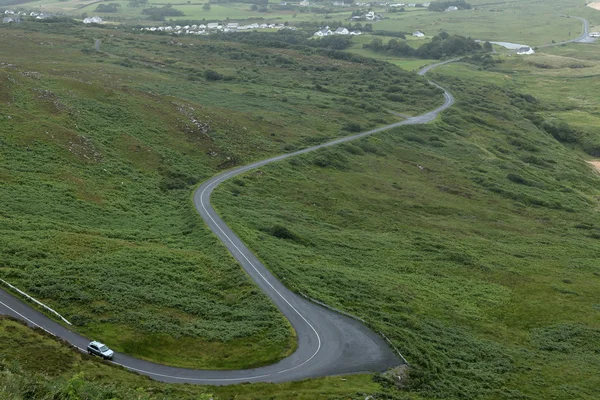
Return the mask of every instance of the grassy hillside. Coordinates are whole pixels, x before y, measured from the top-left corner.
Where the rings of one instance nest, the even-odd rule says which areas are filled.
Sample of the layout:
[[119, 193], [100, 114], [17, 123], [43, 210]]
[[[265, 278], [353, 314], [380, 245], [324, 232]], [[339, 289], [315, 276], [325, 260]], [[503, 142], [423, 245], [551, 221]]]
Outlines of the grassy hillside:
[[[121, 368], [79, 352], [39, 330], [33, 330], [4, 316], [0, 317], [0, 398], [13, 400], [22, 399], [32, 400], [53, 399], [95, 399], [144, 400], [175, 399], [188, 400], [246, 400], [267, 398], [313, 400], [326, 399], [350, 399], [363, 400], [367, 395], [382, 394], [389, 390], [374, 381], [372, 375], [356, 375], [345, 377], [334, 377], [282, 384], [249, 384], [215, 387], [160, 383], [127, 371]], [[45, 361], [39, 362], [42, 353]]]
[[[244, 162], [316, 143], [360, 129], [398, 120], [384, 109], [416, 113], [442, 102], [423, 80], [390, 66], [359, 59], [347, 62], [319, 49], [264, 47], [260, 45], [145, 36], [103, 30], [89, 31], [61, 24], [34, 24], [24, 29], [0, 27], [0, 52], [5, 55], [0, 66], [0, 204], [0, 276], [60, 312], [84, 335], [107, 342], [116, 350], [160, 362], [191, 367], [238, 368], [270, 363], [292, 352], [296, 341], [286, 321], [247, 277], [200, 220], [189, 199], [194, 185], [219, 171]], [[385, 98], [391, 83], [402, 83], [406, 103], [394, 102]], [[90, 52], [94, 38], [101, 38], [103, 53]], [[211, 80], [215, 73], [223, 79]]]
[[409, 391], [426, 397], [445, 398], [481, 398], [592, 399], [597, 397], [600, 335], [600, 272], [596, 259], [600, 256], [598, 202], [600, 178], [584, 160], [537, 125], [558, 105], [532, 96], [526, 91], [504, 88], [478, 80], [439, 75], [437, 79], [457, 96], [457, 104], [432, 125], [401, 128], [360, 141], [272, 165], [222, 185], [213, 198], [222, 215], [273, 271], [294, 289], [359, 316], [391, 338], [412, 365]]

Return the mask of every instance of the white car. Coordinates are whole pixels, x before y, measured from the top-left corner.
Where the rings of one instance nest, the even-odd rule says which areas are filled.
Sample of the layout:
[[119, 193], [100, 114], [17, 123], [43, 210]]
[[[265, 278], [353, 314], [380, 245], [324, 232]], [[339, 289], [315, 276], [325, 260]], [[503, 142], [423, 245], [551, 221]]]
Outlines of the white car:
[[87, 346], [87, 350], [88, 354], [92, 355], [96, 355], [101, 357], [106, 360], [107, 359], [112, 359], [115, 353], [104, 344], [96, 341], [93, 341]]

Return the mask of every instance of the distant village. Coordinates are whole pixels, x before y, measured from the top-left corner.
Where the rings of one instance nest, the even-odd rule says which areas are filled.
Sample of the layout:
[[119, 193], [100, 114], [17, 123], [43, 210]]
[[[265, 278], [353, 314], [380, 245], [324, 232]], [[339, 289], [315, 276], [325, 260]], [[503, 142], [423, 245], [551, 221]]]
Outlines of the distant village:
[[223, 24], [215, 21], [214, 23], [186, 25], [182, 26], [178, 25], [172, 26], [146, 27], [141, 28], [142, 31], [157, 32], [163, 32], [181, 35], [184, 34], [207, 35], [211, 33], [222, 32], [240, 32], [260, 29], [271, 30], [282, 30], [286, 29], [291, 30], [296, 30], [296, 27], [286, 26], [283, 24], [261, 24], [255, 23], [247, 25], [243, 25], [238, 23], [231, 23]]
[[29, 12], [21, 11], [15, 11], [8, 9], [4, 11], [3, 23], [19, 22], [21, 17], [28, 17], [26, 16], [32, 17], [38, 20], [49, 18], [53, 17], [53, 14], [45, 14], [41, 12], [37, 12], [33, 11]]

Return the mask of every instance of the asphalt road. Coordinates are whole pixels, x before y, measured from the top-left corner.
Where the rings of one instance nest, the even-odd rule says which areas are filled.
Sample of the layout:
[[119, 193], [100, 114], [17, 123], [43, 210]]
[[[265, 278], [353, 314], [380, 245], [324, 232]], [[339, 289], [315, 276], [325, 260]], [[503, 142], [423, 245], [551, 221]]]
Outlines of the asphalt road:
[[589, 36], [589, 21], [583, 18], [574, 16], [569, 16], [569, 18], [579, 19], [582, 23], [582, 34], [576, 38], [569, 40], [561, 42], [548, 44], [542, 46], [538, 46], [538, 49], [556, 46], [565, 44], [574, 43], [591, 43], [595, 41], [595, 38]]
[[[298, 340], [298, 348], [292, 355], [272, 365], [246, 370], [199, 370], [171, 367], [137, 359], [121, 353], [115, 353], [114, 363], [160, 381], [170, 382], [220, 385], [244, 382], [282, 382], [322, 376], [373, 371], [378, 372], [400, 365], [404, 362], [380, 336], [358, 321], [315, 304], [288, 290], [259, 260], [217, 214], [210, 203], [210, 195], [218, 185], [228, 179], [253, 169], [291, 157], [353, 140], [404, 125], [423, 124], [432, 121], [442, 111], [450, 107], [455, 102], [452, 95], [444, 90], [444, 104], [430, 112], [392, 124], [294, 152], [270, 158], [224, 172], [210, 179], [197, 188], [193, 198], [196, 209], [210, 228], [214, 232], [251, 278], [271, 299], [292, 325], [296, 332]], [[31, 307], [27, 303], [0, 289], [0, 313], [12, 315], [25, 321], [30, 325], [39, 327], [84, 351], [90, 339], [73, 332]], [[433, 68], [456, 60], [451, 60], [427, 66], [418, 73], [423, 75]]]

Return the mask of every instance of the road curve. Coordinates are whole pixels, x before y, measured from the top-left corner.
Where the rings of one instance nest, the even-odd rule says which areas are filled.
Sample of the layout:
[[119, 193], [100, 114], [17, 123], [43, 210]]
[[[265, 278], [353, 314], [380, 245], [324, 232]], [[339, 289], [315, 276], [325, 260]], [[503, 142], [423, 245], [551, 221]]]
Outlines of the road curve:
[[[444, 91], [444, 104], [427, 113], [385, 126], [304, 149], [259, 161], [224, 172], [206, 181], [195, 190], [193, 198], [195, 207], [209, 227], [218, 237], [251, 278], [271, 299], [288, 320], [296, 331], [298, 343], [297, 350], [290, 356], [272, 365], [246, 370], [198, 370], [166, 366], [134, 358], [123, 353], [115, 353], [113, 363], [163, 382], [221, 385], [245, 382], [283, 382], [330, 375], [375, 371], [380, 372], [404, 362], [381, 337], [358, 321], [315, 304], [288, 290], [260, 261], [218, 215], [210, 203], [210, 195], [219, 184], [235, 176], [274, 162], [353, 140], [404, 125], [424, 124], [436, 118], [439, 113], [448, 108], [455, 102], [453, 96], [437, 84], [429, 82]], [[25, 321], [30, 325], [39, 327], [84, 351], [90, 340], [66, 328], [0, 288], [0, 313], [11, 315]], [[418, 72], [423, 75], [433, 68], [457, 60], [450, 60], [427, 66]]]
[[541, 46], [538, 46], [538, 49], [546, 48], [565, 44], [574, 43], [590, 43], [595, 41], [595, 38], [589, 36], [589, 21], [583, 18], [574, 16], [568, 16], [568, 18], [572, 18], [580, 20], [582, 23], [582, 34], [575, 38], [570, 40], [554, 43], [549, 44]]

